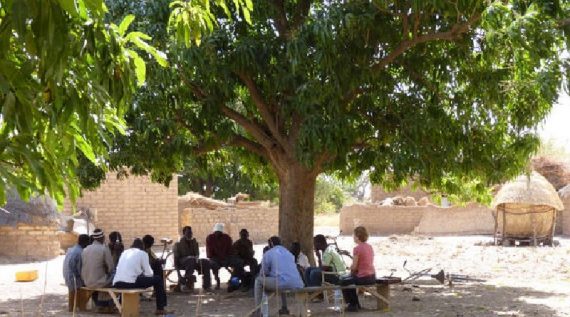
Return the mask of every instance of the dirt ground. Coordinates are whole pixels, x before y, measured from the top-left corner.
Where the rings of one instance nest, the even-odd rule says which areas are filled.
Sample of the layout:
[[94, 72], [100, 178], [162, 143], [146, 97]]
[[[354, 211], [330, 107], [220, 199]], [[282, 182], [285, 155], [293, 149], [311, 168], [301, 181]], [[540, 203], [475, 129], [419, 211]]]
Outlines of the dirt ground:
[[[445, 316], [456, 317], [479, 316], [570, 316], [570, 238], [557, 238], [561, 245], [557, 247], [497, 247], [488, 245], [493, 240], [488, 236], [450, 237], [428, 237], [401, 235], [386, 237], [373, 237], [370, 241], [375, 250], [375, 265], [380, 276], [393, 274], [404, 278], [410, 274], [402, 267], [405, 260], [409, 270], [419, 270], [431, 267], [433, 275], [442, 269], [447, 273], [461, 274], [487, 281], [484, 282], [456, 283], [451, 288], [427, 277], [410, 283], [393, 286], [391, 311], [380, 314], [369, 310], [349, 315], [360, 316]], [[72, 316], [67, 311], [67, 291], [61, 275], [62, 256], [46, 262], [10, 264], [0, 264], [0, 316]], [[244, 316], [253, 306], [253, 299], [250, 294], [239, 292], [230, 293], [220, 292], [202, 297], [186, 294], [168, 294], [169, 308], [176, 311], [175, 316]], [[30, 268], [39, 269], [40, 279], [29, 283], [15, 283], [14, 278], [15, 271]], [[310, 305], [311, 316], [339, 316], [323, 303]], [[142, 316], [148, 316], [153, 312], [154, 303], [144, 301], [141, 305]], [[350, 249], [354, 246], [351, 237], [343, 237], [338, 240], [343, 248]], [[360, 297], [364, 308], [373, 308], [376, 302], [369, 297]], [[318, 227], [317, 232], [334, 233], [332, 228]], [[277, 304], [274, 300], [271, 304], [273, 312], [276, 316]], [[291, 311], [296, 309], [293, 299], [289, 302]], [[262, 246], [258, 244], [256, 254], [260, 255]], [[83, 313], [78, 316], [92, 316], [96, 314]], [[6, 263], [8, 259], [0, 259], [0, 263]], [[201, 305], [196, 307], [200, 299]]]

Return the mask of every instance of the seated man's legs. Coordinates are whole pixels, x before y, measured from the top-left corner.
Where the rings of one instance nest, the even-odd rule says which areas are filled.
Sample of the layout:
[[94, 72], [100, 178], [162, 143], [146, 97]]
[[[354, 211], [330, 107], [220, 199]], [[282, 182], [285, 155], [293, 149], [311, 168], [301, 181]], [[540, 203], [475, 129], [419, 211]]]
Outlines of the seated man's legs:
[[244, 260], [236, 256], [232, 256], [227, 259], [227, 261], [226, 266], [231, 267], [233, 271], [231, 276], [236, 276], [242, 279], [244, 275]]
[[258, 272], [257, 273], [258, 267], [258, 263], [256, 259], [255, 258], [252, 258], [244, 260], [244, 267], [247, 266], [249, 267], [249, 270], [252, 275], [256, 276]]
[[216, 281], [216, 289], [218, 289], [220, 288], [220, 284], [219, 271], [222, 266], [222, 265], [218, 260], [214, 259], [209, 259], [210, 267]]
[[139, 288], [146, 288], [152, 286], [156, 295], [156, 307], [157, 311], [162, 311], [167, 305], [167, 298], [166, 293], [164, 287], [163, 278], [160, 276], [154, 275], [151, 277], [141, 276], [137, 277], [137, 280], [133, 283], [118, 282], [114, 284], [114, 288], [122, 288], [126, 289]]
[[189, 257], [185, 257], [180, 260], [180, 269], [181, 269], [185, 270], [185, 274], [184, 277], [185, 281], [184, 285], [188, 286], [188, 284], [191, 284], [193, 289], [193, 284], [195, 281], [195, 279], [193, 275], [197, 265], [197, 260], [195, 257], [187, 256]]
[[305, 279], [307, 283], [307, 286], [320, 286], [322, 283], [322, 269], [319, 267], [310, 267], [305, 270]]
[[[258, 276], [255, 281], [254, 289], [254, 293], [255, 303], [256, 307], [260, 306], [262, 299], [263, 292], [272, 292], [278, 290], [278, 282], [276, 278], [272, 277], [262, 276]], [[280, 296], [281, 296], [282, 310], [287, 311], [286, 293], [281, 292]]]
[[211, 288], [211, 274], [210, 276], [211, 266], [210, 261], [207, 259], [198, 259], [198, 264], [196, 268], [199, 273], [202, 274], [202, 288], [206, 290]]

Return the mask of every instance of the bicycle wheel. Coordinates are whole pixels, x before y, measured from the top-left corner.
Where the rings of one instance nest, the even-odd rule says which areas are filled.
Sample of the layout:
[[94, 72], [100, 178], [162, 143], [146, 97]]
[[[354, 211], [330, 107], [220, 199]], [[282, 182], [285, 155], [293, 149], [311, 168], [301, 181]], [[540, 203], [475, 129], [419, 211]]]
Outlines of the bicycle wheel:
[[169, 271], [166, 276], [167, 281], [171, 283], [176, 284], [178, 283], [178, 275], [175, 269], [174, 260], [174, 255], [172, 251], [168, 251], [168, 252], [165, 258], [164, 271]]

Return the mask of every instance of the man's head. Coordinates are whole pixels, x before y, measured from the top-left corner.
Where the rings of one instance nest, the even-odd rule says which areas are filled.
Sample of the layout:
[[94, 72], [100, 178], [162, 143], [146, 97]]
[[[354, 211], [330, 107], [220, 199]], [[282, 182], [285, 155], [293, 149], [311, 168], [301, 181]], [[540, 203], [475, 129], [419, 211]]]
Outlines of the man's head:
[[248, 239], [249, 237], [249, 231], [248, 233], [247, 229], [241, 229], [239, 235], [240, 233], [240, 238], [243, 239]]
[[80, 234], [78, 237], [78, 245], [82, 248], [84, 248], [89, 245], [90, 241], [90, 237], [86, 234]]
[[131, 246], [131, 248], [136, 248], [142, 250], [144, 249], [144, 245], [142, 240], [139, 238], [135, 238]]
[[183, 235], [183, 237], [187, 239], [187, 240], [191, 240], [193, 236], [192, 228], [189, 226], [185, 226], [182, 231]]
[[328, 245], [325, 236], [321, 234], [319, 234], [314, 237], [314, 249], [316, 250], [325, 251]]
[[114, 231], [109, 234], [109, 240], [111, 244], [121, 243], [122, 242], [122, 238], [120, 233], [116, 231]]
[[290, 252], [296, 257], [299, 256], [299, 255], [301, 251], [301, 246], [299, 242], [293, 242], [291, 246]]
[[105, 239], [104, 233], [102, 229], [95, 229], [91, 235], [94, 241], [99, 241], [97, 242], [103, 243]]
[[143, 244], [145, 249], [151, 248], [153, 245], [155, 240], [153, 236], [146, 234], [142, 239]]
[[268, 240], [268, 244], [270, 248], [272, 248], [276, 246], [281, 245], [281, 239], [277, 236], [273, 236]]
[[216, 233], [218, 232], [223, 233], [224, 229], [224, 224], [222, 223], [216, 223], [213, 228], [213, 232]]

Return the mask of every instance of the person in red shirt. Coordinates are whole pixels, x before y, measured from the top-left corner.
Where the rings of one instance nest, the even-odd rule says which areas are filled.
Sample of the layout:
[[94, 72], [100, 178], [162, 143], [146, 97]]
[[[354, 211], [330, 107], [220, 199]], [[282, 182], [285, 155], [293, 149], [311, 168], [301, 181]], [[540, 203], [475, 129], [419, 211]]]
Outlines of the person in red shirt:
[[[376, 280], [374, 262], [374, 252], [372, 246], [366, 242], [369, 236], [365, 227], [359, 226], [354, 229], [354, 241], [357, 245], [353, 250], [353, 262], [350, 268], [351, 272], [351, 276], [347, 278], [341, 278], [340, 283], [343, 286], [354, 284], [357, 285], [370, 285], [375, 284]], [[342, 289], [344, 299], [348, 304], [347, 311], [352, 312], [356, 312], [361, 308], [356, 290], [357, 289]]]
[[[240, 281], [243, 280], [244, 272], [244, 261], [241, 259], [232, 252], [232, 241], [231, 237], [223, 232], [225, 226], [221, 223], [217, 223], [214, 227], [212, 233], [206, 238], [206, 252], [211, 264], [211, 269], [216, 280], [216, 289], [220, 289], [219, 269], [222, 267], [231, 268], [232, 272], [232, 277], [237, 277]], [[234, 290], [228, 286], [228, 291]]]

